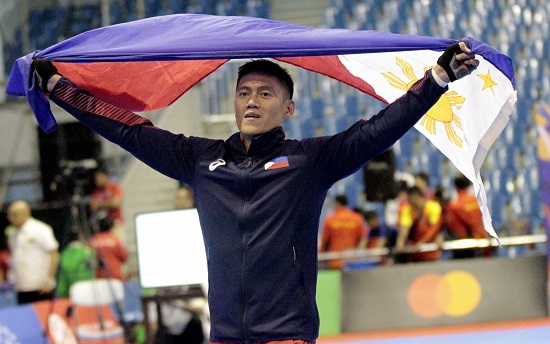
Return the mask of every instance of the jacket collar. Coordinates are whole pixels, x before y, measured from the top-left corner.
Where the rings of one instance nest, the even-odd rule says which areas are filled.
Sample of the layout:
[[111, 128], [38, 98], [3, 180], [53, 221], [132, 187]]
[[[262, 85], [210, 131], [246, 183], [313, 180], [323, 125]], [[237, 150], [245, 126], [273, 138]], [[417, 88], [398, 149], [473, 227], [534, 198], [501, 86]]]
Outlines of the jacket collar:
[[247, 152], [240, 138], [240, 133], [238, 132], [229, 137], [226, 142], [234, 153], [241, 158], [248, 157], [254, 158], [263, 156], [268, 153], [273, 151], [282, 146], [285, 140], [285, 134], [283, 129], [279, 126], [268, 132], [262, 134], [254, 138], [251, 143], [249, 150]]

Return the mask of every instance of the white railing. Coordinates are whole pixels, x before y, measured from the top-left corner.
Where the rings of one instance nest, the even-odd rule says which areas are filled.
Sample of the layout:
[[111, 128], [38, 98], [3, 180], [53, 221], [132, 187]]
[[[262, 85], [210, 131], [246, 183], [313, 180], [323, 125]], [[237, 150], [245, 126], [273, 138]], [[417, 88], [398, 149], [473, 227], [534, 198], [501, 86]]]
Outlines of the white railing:
[[407, 246], [401, 249], [378, 248], [349, 250], [338, 252], [332, 252], [320, 253], [318, 257], [318, 261], [326, 261], [334, 259], [343, 259], [350, 261], [373, 258], [376, 260], [382, 256], [386, 256], [391, 254], [423, 252], [438, 251], [449, 251], [472, 248], [501, 247], [525, 245], [547, 243], [547, 234], [538, 234], [536, 235], [530, 235], [503, 237], [498, 241], [494, 238], [488, 239], [465, 239], [446, 241], [441, 244], [433, 243], [429, 243], [412, 246]]

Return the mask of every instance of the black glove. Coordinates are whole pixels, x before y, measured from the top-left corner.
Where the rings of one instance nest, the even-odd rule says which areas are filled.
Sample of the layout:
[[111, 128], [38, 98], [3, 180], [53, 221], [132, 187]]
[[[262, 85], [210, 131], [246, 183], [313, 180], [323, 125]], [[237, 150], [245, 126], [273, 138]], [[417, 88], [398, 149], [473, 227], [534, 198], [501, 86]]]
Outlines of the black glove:
[[53, 75], [57, 74], [61, 75], [53, 64], [53, 63], [47, 60], [38, 58], [32, 60], [32, 65], [34, 68], [34, 74], [37, 82], [36, 85], [44, 92], [48, 92], [47, 85], [48, 81]]
[[456, 54], [463, 53], [458, 43], [455, 43], [447, 47], [447, 48], [437, 61], [437, 64], [443, 68], [447, 74], [451, 82], [460, 79], [469, 74], [478, 67], [475, 65], [468, 65], [461, 61], [456, 59]]

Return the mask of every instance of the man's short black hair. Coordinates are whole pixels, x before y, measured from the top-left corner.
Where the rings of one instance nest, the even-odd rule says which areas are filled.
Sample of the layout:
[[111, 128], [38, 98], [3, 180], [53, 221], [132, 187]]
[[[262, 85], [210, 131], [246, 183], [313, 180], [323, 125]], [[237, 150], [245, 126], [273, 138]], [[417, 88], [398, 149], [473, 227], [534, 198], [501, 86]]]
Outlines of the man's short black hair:
[[414, 175], [414, 176], [423, 180], [427, 183], [425, 184], [429, 184], [429, 179], [430, 181], [429, 175], [425, 172], [419, 172]]
[[467, 177], [463, 176], [457, 176], [454, 181], [455, 188], [459, 190], [463, 190], [468, 188], [471, 184], [470, 180]]
[[348, 204], [348, 199], [346, 195], [344, 194], [340, 194], [335, 197], [335, 202], [343, 206], [347, 206]]
[[105, 216], [105, 217], [99, 219], [97, 225], [98, 223], [98, 228], [100, 232], [108, 232], [113, 228], [114, 224], [114, 220], [109, 216]]
[[377, 212], [373, 210], [369, 210], [365, 212], [364, 213], [365, 220], [370, 221], [370, 220], [379, 218], [379, 216]]
[[407, 194], [410, 196], [415, 195], [422, 196], [423, 198], [424, 194], [421, 189], [417, 186], [412, 186], [407, 190]]
[[248, 74], [255, 73], [263, 74], [275, 77], [287, 90], [291, 100], [293, 97], [294, 84], [291, 76], [287, 69], [283, 68], [278, 64], [269, 60], [263, 59], [257, 59], [246, 63], [241, 66], [238, 71], [237, 86], [241, 79], [241, 78]]

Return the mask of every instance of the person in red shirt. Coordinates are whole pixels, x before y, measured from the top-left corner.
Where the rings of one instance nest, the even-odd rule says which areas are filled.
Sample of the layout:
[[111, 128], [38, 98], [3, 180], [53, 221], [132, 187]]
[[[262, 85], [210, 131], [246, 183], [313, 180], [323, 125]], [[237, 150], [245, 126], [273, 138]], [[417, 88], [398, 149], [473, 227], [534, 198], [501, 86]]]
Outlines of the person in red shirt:
[[114, 225], [114, 221], [109, 217], [104, 217], [98, 221], [99, 232], [93, 235], [89, 241], [90, 246], [94, 249], [98, 262], [98, 267], [96, 273], [96, 278], [113, 278], [121, 280], [125, 280], [123, 269], [123, 264], [128, 260], [129, 255], [125, 247], [118, 236], [114, 235], [111, 231]]
[[123, 199], [123, 191], [121, 186], [111, 180], [106, 170], [100, 168], [96, 170], [94, 175], [95, 187], [91, 195], [90, 208], [96, 218], [101, 218], [108, 216], [114, 220], [116, 225], [121, 225], [123, 222], [123, 217], [121, 208]]
[[[364, 248], [366, 244], [366, 240], [367, 228], [363, 217], [348, 207], [348, 198], [344, 195], [337, 195], [334, 201], [334, 212], [325, 218], [320, 248], [320, 252], [339, 252], [359, 248]], [[334, 259], [329, 261], [328, 266], [331, 269], [339, 269], [343, 268], [344, 264], [342, 259]]]
[[[449, 203], [447, 215], [446, 219], [447, 223], [447, 230], [451, 238], [456, 239], [461, 239], [474, 238], [478, 239], [487, 238], [488, 234], [484, 228], [481, 211], [476, 198], [469, 190], [471, 183], [465, 176], [459, 176], [455, 178], [454, 183], [457, 194], [457, 198], [453, 200]], [[453, 258], [470, 258], [483, 255], [481, 250], [475, 248], [469, 249], [455, 250], [453, 253]]]

